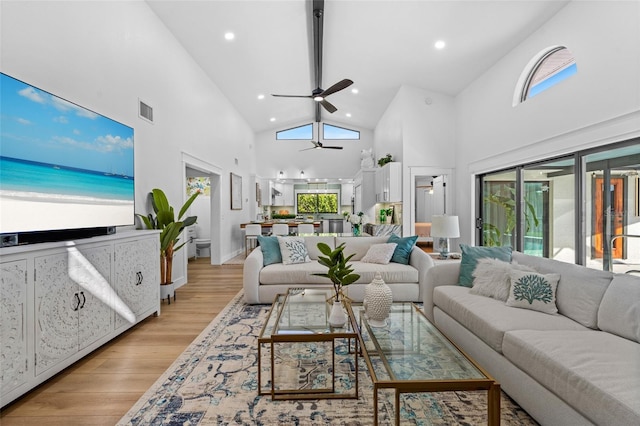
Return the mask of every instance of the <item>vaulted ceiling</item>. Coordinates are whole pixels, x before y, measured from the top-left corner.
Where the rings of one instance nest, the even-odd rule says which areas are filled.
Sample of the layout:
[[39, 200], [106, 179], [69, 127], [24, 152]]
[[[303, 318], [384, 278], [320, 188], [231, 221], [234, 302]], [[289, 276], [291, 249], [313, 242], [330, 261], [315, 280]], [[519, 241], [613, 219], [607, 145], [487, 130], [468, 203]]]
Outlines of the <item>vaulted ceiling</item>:
[[[455, 96], [569, 2], [556, 0], [473, 1], [397, 0], [325, 0], [324, 5], [322, 84], [324, 89], [345, 78], [353, 80], [352, 86], [327, 98], [339, 109], [333, 114], [322, 111], [322, 120], [347, 127], [373, 129], [401, 86], [407, 85]], [[314, 89], [312, 27], [312, 0], [236, 0], [232, 1], [146, 0], [150, 7], [256, 132], [281, 128], [315, 120], [315, 106], [313, 100], [301, 98], [275, 98], [271, 94], [309, 94]], [[443, 49], [436, 49], [433, 44], [440, 39], [446, 43]], [[231, 41], [224, 37], [229, 31], [235, 36]]]

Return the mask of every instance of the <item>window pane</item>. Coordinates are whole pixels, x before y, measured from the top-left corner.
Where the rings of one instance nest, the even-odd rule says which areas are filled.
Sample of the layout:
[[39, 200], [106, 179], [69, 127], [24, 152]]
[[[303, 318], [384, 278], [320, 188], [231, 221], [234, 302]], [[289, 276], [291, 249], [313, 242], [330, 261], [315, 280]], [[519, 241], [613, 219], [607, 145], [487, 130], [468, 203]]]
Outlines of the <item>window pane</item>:
[[318, 213], [338, 213], [338, 193], [328, 193], [326, 194], [318, 194]]
[[348, 129], [330, 125], [323, 123], [323, 139], [328, 140], [360, 140], [360, 132], [358, 131]]
[[577, 73], [577, 66], [573, 54], [565, 47], [556, 47], [551, 49], [528, 71], [529, 75], [526, 84], [523, 88], [521, 102], [540, 93]]
[[313, 140], [313, 127], [311, 123], [306, 125], [297, 127], [277, 132], [276, 133], [276, 140]]
[[317, 199], [316, 194], [297, 193], [297, 214], [311, 214], [317, 212]]
[[515, 191], [516, 171], [508, 171], [484, 176], [482, 180], [482, 195], [483, 199], [482, 216], [483, 222], [482, 245], [487, 246], [507, 246], [516, 247], [516, 214]]
[[524, 173], [525, 202], [524, 211], [525, 221], [524, 252], [533, 255], [547, 257], [575, 264], [575, 162], [573, 158], [568, 158], [535, 165], [525, 168]]

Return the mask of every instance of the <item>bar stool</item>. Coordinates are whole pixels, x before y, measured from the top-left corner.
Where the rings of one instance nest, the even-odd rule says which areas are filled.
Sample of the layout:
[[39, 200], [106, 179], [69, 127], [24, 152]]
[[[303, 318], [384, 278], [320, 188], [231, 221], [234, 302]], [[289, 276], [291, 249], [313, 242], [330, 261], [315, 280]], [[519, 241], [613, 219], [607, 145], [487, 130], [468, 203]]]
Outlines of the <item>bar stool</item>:
[[289, 234], [289, 225], [287, 224], [273, 224], [272, 227], [272, 235], [288, 236]]
[[314, 224], [311, 224], [308, 223], [304, 224], [298, 224], [297, 229], [297, 233], [298, 235], [305, 234], [312, 234], [316, 231], [315, 230]]
[[259, 224], [247, 224], [245, 227], [245, 257], [248, 256], [248, 250], [250, 244], [252, 249], [257, 246], [257, 239], [258, 235], [261, 235], [262, 231], [262, 226]]

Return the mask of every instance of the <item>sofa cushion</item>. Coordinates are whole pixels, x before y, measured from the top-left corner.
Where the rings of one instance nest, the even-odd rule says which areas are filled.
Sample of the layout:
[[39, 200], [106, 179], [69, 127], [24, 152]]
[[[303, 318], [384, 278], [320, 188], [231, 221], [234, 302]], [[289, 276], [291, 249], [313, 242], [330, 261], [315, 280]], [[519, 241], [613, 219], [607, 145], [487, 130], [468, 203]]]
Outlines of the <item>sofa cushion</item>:
[[600, 331], [570, 331], [564, 330], [546, 331], [521, 330], [506, 333], [503, 344], [503, 354], [514, 364], [550, 390], [596, 424], [640, 425], [640, 344]]
[[397, 245], [390, 262], [393, 262], [407, 265], [409, 264], [411, 251], [417, 240], [417, 235], [403, 238], [398, 236], [392, 233], [388, 239], [388, 243], [396, 243]]
[[590, 328], [597, 328], [597, 315], [599, 306], [603, 296], [613, 276], [612, 272], [601, 271], [577, 265], [551, 259], [533, 256], [514, 251], [512, 256], [514, 260], [521, 264], [529, 265], [541, 273], [557, 273], [561, 275], [557, 290], [557, 305], [559, 313], [568, 317]]
[[310, 260], [305, 243], [304, 237], [287, 237], [277, 236], [283, 264], [288, 265], [304, 263], [309, 262]]
[[257, 236], [259, 247], [260, 245], [263, 256], [263, 265], [265, 266], [276, 263], [282, 263], [282, 259], [278, 240], [276, 236], [265, 236], [259, 235]]
[[354, 273], [360, 274], [360, 278], [355, 283], [365, 283], [367, 284], [373, 281], [376, 272], [380, 272], [382, 278], [387, 284], [400, 283], [419, 283], [419, 271], [411, 265], [405, 265], [392, 262], [384, 265], [382, 264], [367, 263], [359, 261], [360, 262], [352, 262], [354, 269]]
[[[294, 284], [298, 285], [309, 284], [324, 284], [331, 285], [331, 281], [328, 278], [311, 275], [314, 273], [326, 273], [328, 268], [322, 265], [317, 261], [306, 262], [308, 263], [296, 264], [294, 267], [280, 263], [268, 265], [260, 271], [260, 285], [279, 284]], [[418, 283], [419, 279], [419, 273], [417, 269], [409, 265], [403, 265], [391, 263], [385, 265], [366, 263], [357, 261], [352, 263], [355, 273], [359, 274], [360, 278], [355, 282], [358, 284], [369, 284], [374, 278], [376, 272], [380, 272], [383, 280], [390, 285], [394, 283]]]
[[379, 237], [351, 237], [335, 237], [335, 247], [339, 246], [340, 244], [345, 243], [345, 247], [343, 251], [344, 255], [347, 256], [354, 254], [351, 261], [357, 261], [361, 260], [367, 252], [370, 246], [374, 244], [385, 243], [387, 242], [388, 238], [387, 236]]
[[558, 310], [556, 304], [556, 290], [560, 276], [557, 274], [539, 274], [534, 272], [514, 270], [510, 272], [511, 285], [506, 305], [514, 307], [534, 310], [549, 314], [557, 314]]
[[508, 262], [511, 262], [511, 247], [474, 247], [463, 244], [460, 244], [462, 254], [459, 280], [458, 284], [467, 287], [471, 287], [473, 284], [473, 273], [477, 265], [478, 259], [485, 258], [490, 258], [497, 259]]
[[328, 268], [315, 261], [311, 261], [305, 263], [297, 264], [293, 266], [280, 263], [276, 263], [263, 267], [259, 275], [261, 285], [278, 284], [323, 284], [332, 285], [331, 281], [327, 278], [313, 275], [313, 273], [326, 273]]
[[506, 306], [504, 302], [487, 297], [470, 294], [470, 289], [462, 286], [439, 286], [434, 289], [433, 296], [434, 304], [469, 330], [498, 352], [502, 352], [502, 341], [505, 332], [513, 330], [527, 329], [546, 330], [564, 329], [569, 330], [589, 330], [568, 318], [558, 315], [554, 316], [534, 311]]
[[602, 330], [615, 334], [640, 343], [640, 278], [630, 275], [616, 274], [604, 295], [598, 311], [598, 327]]
[[328, 245], [331, 249], [331, 250], [335, 249], [335, 237], [331, 236], [305, 236], [304, 238], [309, 257], [312, 260], [317, 260], [320, 255], [322, 255], [317, 246], [318, 242], [322, 242]]
[[514, 270], [518, 270], [534, 272], [533, 268], [515, 263], [510, 263], [491, 258], [483, 258], [477, 260], [477, 265], [473, 273], [473, 286], [469, 293], [489, 297], [506, 302], [509, 296], [511, 285], [510, 271]]
[[365, 263], [388, 264], [392, 257], [397, 246], [397, 244], [393, 243], [385, 243], [381, 244], [377, 244], [371, 245], [365, 256], [360, 260]]

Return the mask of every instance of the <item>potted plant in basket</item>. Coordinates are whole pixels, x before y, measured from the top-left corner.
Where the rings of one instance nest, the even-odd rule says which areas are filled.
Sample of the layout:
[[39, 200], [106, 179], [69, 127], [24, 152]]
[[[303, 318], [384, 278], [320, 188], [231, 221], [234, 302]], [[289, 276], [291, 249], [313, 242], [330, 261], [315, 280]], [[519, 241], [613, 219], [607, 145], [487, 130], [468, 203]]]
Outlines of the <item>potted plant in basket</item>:
[[165, 193], [160, 189], [152, 189], [150, 194], [152, 205], [155, 215], [151, 214], [147, 215], [137, 214], [141, 219], [147, 229], [157, 229], [161, 230], [160, 237], [160, 272], [161, 298], [165, 297], [170, 298], [173, 293], [172, 270], [172, 264], [174, 253], [184, 246], [185, 243], [176, 245], [179, 241], [179, 236], [185, 227], [192, 225], [196, 222], [198, 216], [190, 216], [181, 221], [182, 218], [195, 199], [199, 194], [198, 192], [194, 193], [185, 203], [180, 210], [176, 221], [173, 207], [169, 203]]
[[324, 256], [318, 256], [318, 262], [322, 265], [328, 268], [327, 273], [314, 273], [313, 275], [329, 278], [333, 285], [334, 291], [333, 304], [329, 320], [330, 325], [337, 327], [343, 326], [346, 322], [346, 315], [342, 307], [342, 299], [346, 298], [342, 291], [342, 287], [346, 286], [355, 282], [360, 278], [360, 274], [354, 274], [353, 269], [348, 262], [355, 254], [352, 254], [346, 257], [343, 252], [345, 247], [344, 242], [333, 250], [325, 243], [319, 242], [317, 246], [319, 250]]

